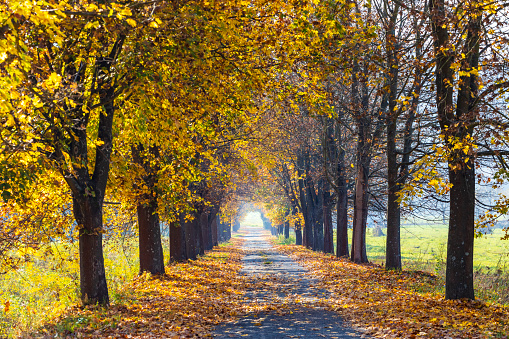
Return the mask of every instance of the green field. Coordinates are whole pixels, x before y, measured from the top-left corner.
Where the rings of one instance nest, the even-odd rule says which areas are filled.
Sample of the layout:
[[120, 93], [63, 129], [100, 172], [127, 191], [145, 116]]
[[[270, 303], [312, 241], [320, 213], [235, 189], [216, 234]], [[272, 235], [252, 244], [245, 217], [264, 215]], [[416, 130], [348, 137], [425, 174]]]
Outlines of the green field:
[[[501, 229], [497, 229], [491, 234], [475, 239], [474, 252], [474, 281], [476, 298], [485, 301], [508, 305], [509, 301], [509, 242], [500, 238], [506, 234]], [[437, 275], [438, 279], [435, 292], [443, 295], [444, 291], [447, 244], [447, 225], [417, 225], [404, 225], [401, 230], [402, 262], [404, 270], [426, 271]], [[373, 229], [368, 229], [367, 236], [367, 250], [369, 261], [383, 265], [385, 260], [385, 236], [373, 237]]]
[[[403, 225], [401, 231], [401, 236], [402, 258], [404, 268], [408, 269], [417, 268], [422, 265], [431, 267], [438, 266], [445, 262], [447, 245], [447, 225]], [[483, 269], [500, 269], [504, 271], [509, 268], [509, 241], [499, 240], [505, 233], [500, 229], [496, 229], [492, 234], [484, 236], [475, 240], [474, 253], [474, 265], [476, 270]], [[385, 258], [386, 236], [376, 237], [372, 236], [372, 229], [368, 229], [367, 236], [367, 252], [370, 261], [382, 264]], [[384, 228], [383, 233], [386, 233]]]

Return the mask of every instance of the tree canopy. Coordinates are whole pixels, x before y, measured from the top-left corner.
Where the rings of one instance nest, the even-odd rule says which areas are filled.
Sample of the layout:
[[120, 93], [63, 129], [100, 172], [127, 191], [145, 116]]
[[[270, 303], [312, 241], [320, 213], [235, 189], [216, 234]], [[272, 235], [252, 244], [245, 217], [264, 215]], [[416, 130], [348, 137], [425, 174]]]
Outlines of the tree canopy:
[[[28, 2], [15, 0], [0, 2], [0, 191], [3, 201], [0, 211], [0, 258], [3, 269], [14, 268], [19, 257], [13, 249], [37, 247], [55, 239], [79, 241], [81, 297], [85, 303], [109, 303], [103, 255], [103, 236], [122, 231], [136, 213], [140, 253], [140, 272], [165, 273], [160, 223], [169, 225], [171, 260], [191, 259], [216, 245], [238, 221], [242, 202], [254, 202], [269, 225], [295, 229], [298, 245], [367, 263], [366, 228], [373, 216], [380, 216], [387, 228], [387, 268], [401, 270], [400, 229], [402, 216], [449, 214], [449, 233], [446, 292], [448, 299], [474, 298], [472, 257], [475, 231], [492, 224], [509, 209], [506, 195], [495, 199], [474, 193], [503, 186], [508, 175], [507, 88], [507, 10], [505, 2], [459, 1], [354, 1], [310, 0], [272, 1], [261, 0], [135, 1], [48, 1]], [[351, 249], [348, 244], [348, 227], [352, 228]]]

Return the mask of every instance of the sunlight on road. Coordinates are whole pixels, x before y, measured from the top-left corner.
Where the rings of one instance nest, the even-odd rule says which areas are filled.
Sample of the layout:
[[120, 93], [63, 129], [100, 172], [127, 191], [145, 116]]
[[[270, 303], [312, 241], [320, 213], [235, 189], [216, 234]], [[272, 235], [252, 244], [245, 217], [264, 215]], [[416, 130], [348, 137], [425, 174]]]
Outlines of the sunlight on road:
[[263, 224], [260, 213], [258, 212], [248, 212], [241, 222], [241, 225], [244, 226], [252, 226], [263, 227]]

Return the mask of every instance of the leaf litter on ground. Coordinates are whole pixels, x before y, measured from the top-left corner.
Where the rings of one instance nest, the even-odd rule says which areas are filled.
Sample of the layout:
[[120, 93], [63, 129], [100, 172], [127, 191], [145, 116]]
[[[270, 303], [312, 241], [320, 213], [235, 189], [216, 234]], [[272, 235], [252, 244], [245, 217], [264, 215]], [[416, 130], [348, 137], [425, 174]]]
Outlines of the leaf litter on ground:
[[311, 274], [320, 280], [319, 288], [326, 289], [332, 293], [330, 297], [324, 300], [329, 308], [340, 313], [343, 318], [355, 326], [366, 329], [371, 336], [383, 338], [508, 338], [509, 330], [509, 307], [491, 304], [476, 300], [445, 300], [441, 294], [432, 291], [437, 290], [435, 284], [440, 283], [436, 277], [426, 272], [405, 272], [389, 271], [378, 265], [370, 264], [356, 264], [345, 258], [338, 258], [333, 255], [315, 252], [301, 246], [291, 245], [276, 245], [277, 250], [292, 257], [309, 270]]
[[[73, 307], [35, 334], [26, 337], [147, 338], [196, 338], [211, 337], [214, 326], [227, 322], [235, 322], [245, 316], [263, 317], [265, 312], [275, 312], [282, 315], [297, 311], [303, 307], [324, 307], [336, 311], [353, 326], [364, 329], [364, 333], [381, 338], [506, 338], [509, 328], [509, 310], [506, 306], [490, 305], [480, 301], [447, 301], [437, 292], [421, 292], [437, 290], [433, 285], [440, 282], [431, 274], [420, 272], [403, 272], [387, 271], [378, 265], [353, 263], [347, 259], [308, 250], [301, 246], [289, 245], [275, 246], [278, 251], [293, 258], [309, 270], [311, 275], [319, 280], [310, 289], [322, 289], [331, 293], [307, 300], [294, 290], [295, 281], [279, 274], [260, 274], [249, 277], [240, 274], [244, 252], [240, 247], [242, 240], [235, 237], [227, 246], [217, 247], [197, 260], [171, 264], [166, 267], [166, 276], [153, 278], [145, 273], [124, 286], [122, 300], [107, 308], [97, 307]], [[245, 294], [250, 291], [262, 293], [260, 299]]]
[[246, 285], [245, 278], [240, 275], [242, 252], [240, 245], [243, 240], [234, 238], [225, 246], [216, 247], [197, 259], [181, 263], [173, 263], [166, 267], [166, 274], [160, 277], [144, 274], [137, 277], [125, 286], [122, 292], [124, 296], [121, 301], [106, 308], [98, 307], [73, 307], [31, 337], [36, 337], [121, 338], [197, 338], [210, 337], [213, 327], [220, 323], [236, 319], [243, 309], [242, 299]]

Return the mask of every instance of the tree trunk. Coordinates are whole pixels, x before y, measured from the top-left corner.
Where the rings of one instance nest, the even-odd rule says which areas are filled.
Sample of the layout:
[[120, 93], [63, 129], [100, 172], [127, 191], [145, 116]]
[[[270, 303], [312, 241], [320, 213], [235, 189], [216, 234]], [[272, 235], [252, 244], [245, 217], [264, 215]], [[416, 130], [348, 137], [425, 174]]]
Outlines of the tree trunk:
[[355, 186], [354, 217], [353, 224], [352, 247], [351, 260], [357, 263], [364, 263], [368, 262], [366, 250], [366, 229], [368, 206], [367, 181], [368, 180], [366, 171], [363, 165], [358, 162], [357, 171], [357, 176]]
[[196, 243], [196, 238], [195, 229], [194, 223], [198, 222], [197, 218], [193, 214], [194, 220], [186, 220], [184, 216], [181, 219], [181, 226], [184, 232], [185, 245], [186, 255], [187, 259], [193, 260], [197, 260]]
[[284, 225], [284, 235], [285, 239], [288, 239], [289, 237], [289, 233], [290, 225], [289, 221], [285, 220]]
[[[394, 173], [390, 173], [389, 176], [388, 184], [389, 188], [388, 190], [387, 213], [387, 226], [386, 249], [386, 269], [401, 270], [401, 256], [400, 233], [401, 213], [400, 208], [400, 204], [398, 200], [398, 192], [397, 181], [390, 177]], [[392, 172], [393, 169], [389, 168], [389, 172]]]
[[203, 211], [200, 215], [200, 221], [202, 233], [203, 245], [204, 250], [210, 250], [212, 249], [211, 228], [210, 221], [211, 217], [210, 213], [212, 212], [209, 210], [207, 211]]
[[[396, 111], [398, 87], [398, 60], [395, 37], [395, 24], [399, 10], [399, 6], [395, 4], [393, 13], [390, 17], [389, 24], [386, 34], [386, 41], [388, 77], [389, 94], [384, 95], [387, 99], [383, 100], [386, 106], [381, 109], [387, 116], [387, 145], [386, 149], [387, 163], [388, 192], [387, 201], [387, 226], [386, 249], [386, 268], [389, 269], [401, 270], [400, 224], [400, 204], [398, 200], [398, 193], [400, 190], [398, 179], [398, 168], [396, 148], [396, 143], [398, 112]], [[388, 100], [388, 112], [385, 112]]]
[[228, 236], [230, 228], [230, 224], [225, 222], [221, 222], [218, 216], [217, 218], [217, 222], [220, 235], [219, 243], [220, 242], [225, 242], [229, 240], [229, 236]]
[[219, 243], [227, 241], [226, 236], [226, 231], [227, 233], [226, 227], [226, 223], [221, 222], [219, 218], [218, 218], [216, 222], [218, 226], [218, 241]]
[[[109, 175], [113, 136], [112, 132], [115, 109], [115, 98], [120, 92], [116, 85], [116, 76], [104, 77], [106, 73], [110, 75], [111, 66], [117, 62], [126, 36], [120, 33], [113, 44], [108, 46], [109, 53], [95, 59], [93, 80], [96, 85], [94, 91], [96, 95], [91, 95], [92, 100], [100, 99], [97, 106], [102, 107], [102, 111], [98, 114], [97, 135], [95, 141], [87, 132], [90, 127], [89, 114], [83, 111], [82, 92], [74, 95], [76, 105], [69, 109], [64, 106], [67, 111], [63, 113], [67, 118], [65, 124], [53, 131], [53, 141], [49, 143], [53, 149], [51, 156], [51, 160], [62, 174], [72, 192], [73, 200], [73, 211], [79, 231], [80, 277], [81, 298], [84, 304], [93, 304], [97, 303], [105, 305], [109, 303], [108, 291], [105, 274], [102, 244], [103, 221], [102, 208]], [[96, 141], [95, 161], [91, 162], [89, 158], [88, 143]], [[81, 68], [71, 80], [82, 84], [83, 74]], [[104, 81], [95, 81], [104, 78], [110, 78]], [[89, 68], [83, 67], [83, 73]], [[89, 173], [92, 166], [94, 173]], [[52, 122], [54, 116], [50, 114]]]
[[233, 231], [236, 232], [240, 229], [240, 221], [236, 219], [235, 220], [233, 226]]
[[323, 196], [322, 200], [323, 222], [323, 249], [324, 253], [334, 253], [333, 234], [332, 212], [331, 203], [332, 203], [331, 199], [331, 195], [329, 190], [329, 186], [326, 181], [324, 184]]
[[82, 301], [86, 304], [94, 304], [98, 303], [104, 305], [109, 304], [109, 298], [105, 272], [102, 242], [102, 232], [103, 228], [102, 215], [102, 204], [97, 197], [87, 196], [80, 199], [73, 198], [73, 205], [74, 215], [79, 226], [79, 233], [80, 273], [80, 286]]
[[455, 142], [463, 142], [468, 143], [468, 138], [472, 136], [474, 123], [477, 119], [476, 101], [478, 97], [479, 84], [477, 73], [470, 73], [470, 69], [476, 69], [479, 65], [479, 46], [482, 17], [482, 10], [477, 8], [469, 11], [466, 29], [467, 35], [458, 48], [458, 53], [462, 53], [462, 61], [460, 65], [457, 99], [455, 111], [453, 103], [454, 97], [453, 86], [447, 83], [454, 83], [454, 72], [452, 66], [455, 50], [449, 47], [451, 43], [447, 24], [446, 7], [444, 0], [434, 0], [430, 2], [432, 17], [431, 16], [436, 64], [435, 75], [437, 111], [440, 125], [442, 132], [445, 136], [445, 142], [450, 154], [448, 159], [450, 184], [454, 185], [450, 188], [450, 211], [447, 256], [446, 283], [446, 299], [458, 299], [463, 298], [474, 299], [473, 267], [474, 226], [475, 204], [475, 170], [474, 155], [469, 150], [455, 148]]
[[161, 275], [165, 273], [159, 221], [159, 216], [157, 212], [157, 207], [156, 202], [151, 201], [150, 203], [140, 204], [137, 207], [139, 231], [139, 244], [140, 274], [143, 272], [149, 272], [154, 275]]
[[[301, 245], [303, 244], [302, 233], [302, 227], [299, 221], [299, 219], [295, 219], [294, 228], [296, 239], [296, 245]], [[298, 201], [294, 200], [292, 202], [292, 215], [294, 216], [297, 214], [298, 208], [297, 202]]]
[[324, 232], [324, 252], [327, 253], [334, 253], [333, 234], [332, 211], [330, 203], [326, 203], [328, 204], [324, 204], [323, 208]]
[[297, 161], [297, 169], [299, 178], [298, 180], [299, 192], [299, 196], [301, 204], [302, 212], [304, 220], [303, 241], [303, 245], [307, 248], [312, 248], [313, 240], [312, 222], [310, 205], [309, 198], [307, 195], [306, 190], [307, 185], [306, 180], [308, 179], [304, 178], [305, 168], [305, 158], [303, 154], [299, 154]]
[[[392, 178], [393, 173], [389, 173], [388, 187], [387, 216], [387, 226], [386, 249], [386, 269], [390, 269], [401, 270], [401, 256], [400, 233], [401, 213], [400, 208], [400, 204], [398, 200], [398, 192], [397, 181]], [[393, 171], [390, 165], [389, 167], [389, 172]], [[388, 149], [387, 153], [389, 153]]]
[[447, 252], [446, 287], [446, 299], [459, 299], [463, 298], [474, 299], [473, 270], [474, 225], [475, 197], [475, 177], [474, 162], [470, 159], [461, 169], [453, 170], [449, 169], [449, 180], [453, 185], [450, 191], [450, 213]]
[[[352, 76], [352, 105], [355, 112], [355, 116], [357, 128], [357, 164], [356, 168], [357, 172], [356, 176], [353, 226], [352, 247], [351, 260], [357, 263], [364, 263], [368, 262], [366, 251], [366, 227], [368, 211], [368, 176], [370, 160], [370, 142], [369, 140], [370, 118], [367, 114], [369, 106], [368, 94], [366, 75], [361, 73], [360, 67], [356, 61], [354, 64], [354, 70]], [[362, 83], [362, 100], [360, 100], [359, 91], [359, 82]], [[361, 81], [357, 77], [361, 75]]]
[[[137, 198], [137, 208], [139, 232], [139, 244], [140, 274], [143, 272], [149, 272], [155, 275], [164, 274], [164, 262], [159, 221], [159, 216], [157, 210], [157, 195], [156, 186], [158, 178], [156, 173], [159, 169], [157, 165], [153, 166], [150, 163], [150, 156], [159, 157], [159, 150], [155, 145], [148, 148], [149, 154], [143, 154], [144, 146], [140, 143], [132, 146], [132, 157], [135, 164], [144, 169], [146, 174], [137, 178], [140, 179], [146, 188], [140, 192]], [[138, 184], [136, 188], [140, 189]]]
[[[316, 251], [323, 251], [324, 246], [323, 215], [324, 215], [323, 208], [323, 200], [324, 180], [320, 179], [318, 182], [318, 192], [319, 193], [315, 194], [314, 189], [310, 194], [313, 200], [313, 217], [314, 221], [313, 230], [313, 249]], [[313, 187], [312, 183], [310, 180], [311, 186], [309, 187]]]
[[295, 224], [295, 231], [296, 241], [296, 245], [302, 245], [303, 243], [302, 235], [302, 231], [300, 223], [297, 221]]
[[204, 255], [205, 251], [203, 244], [204, 242], [203, 237], [203, 233], [201, 221], [201, 213], [197, 212], [195, 216], [195, 221], [193, 224], [194, 228], [195, 240], [196, 247], [195, 251], [196, 255]]
[[340, 122], [336, 122], [336, 137], [339, 147], [337, 169], [337, 202], [336, 206], [337, 220], [337, 246], [336, 253], [337, 257], [345, 257], [349, 256], [348, 239], [348, 193], [345, 175], [346, 170], [345, 167], [345, 151], [342, 145], [342, 135]]
[[170, 240], [170, 262], [179, 262], [183, 261], [187, 259], [185, 244], [185, 238], [184, 229], [181, 223], [175, 221], [170, 223], [169, 229], [170, 237], [169, 242]]
[[231, 224], [226, 224], [226, 241], [229, 241], [232, 237], [232, 229], [230, 225]]
[[308, 244], [308, 248], [315, 250], [316, 242], [315, 236], [316, 230], [316, 218], [317, 214], [315, 204], [316, 202], [314, 198], [315, 193], [314, 190], [314, 184], [311, 178], [309, 169], [310, 165], [309, 152], [306, 152], [306, 157], [304, 158], [305, 164], [305, 191], [306, 205], [307, 215], [306, 222], [309, 222], [309, 227], [306, 223], [306, 233]]
[[217, 218], [212, 218], [211, 220], [211, 224], [212, 240], [212, 245], [214, 246], [218, 246], [218, 225]]
[[213, 238], [212, 234], [213, 234], [212, 226], [212, 222], [214, 218], [216, 219], [216, 223], [218, 222], [217, 220], [219, 220], [219, 214], [216, 214], [213, 219], [213, 217], [209, 212], [208, 225], [207, 233], [208, 241], [207, 239], [208, 244], [208, 248], [209, 250], [213, 249]]

